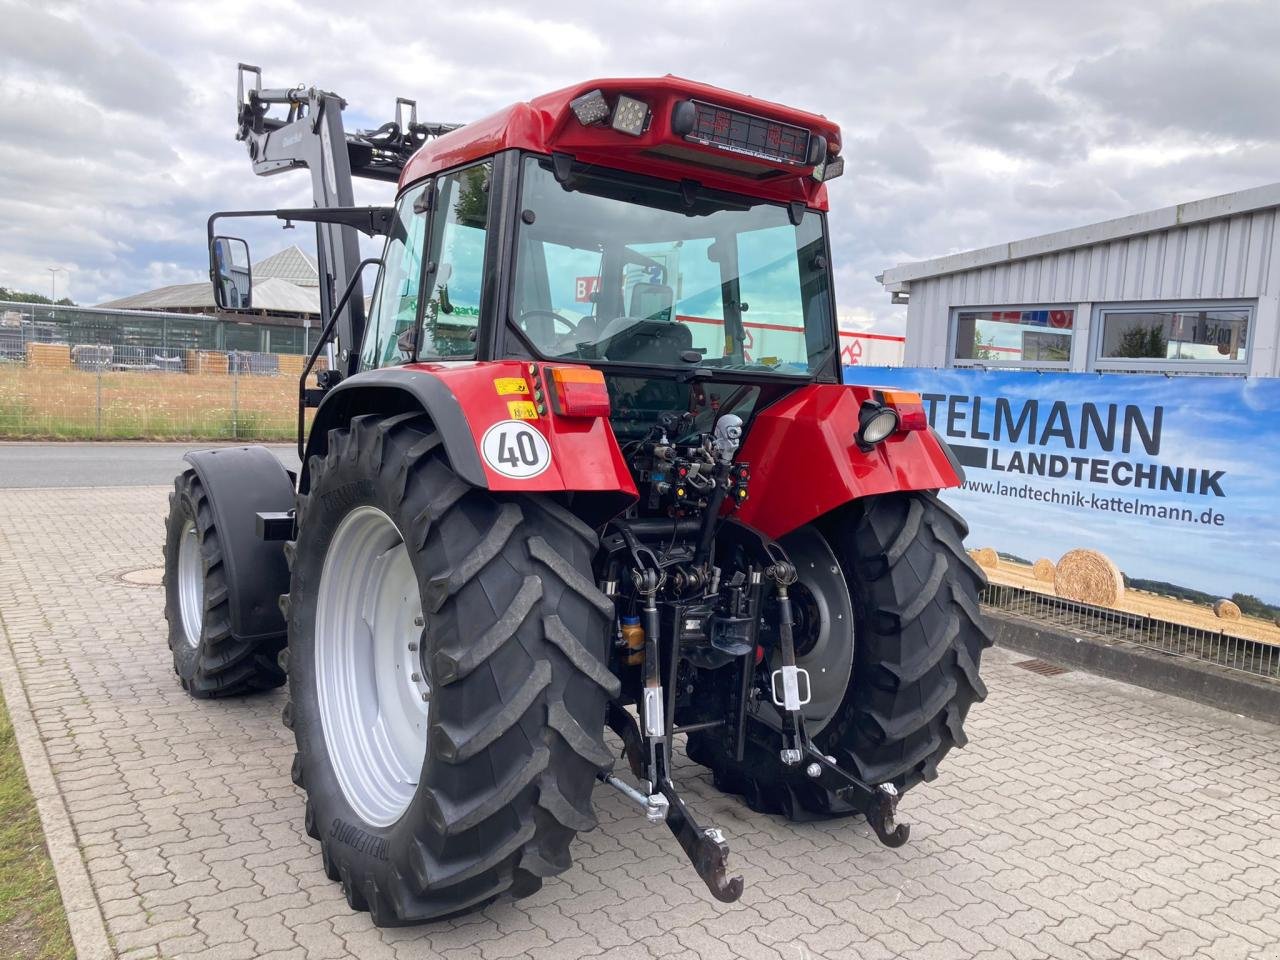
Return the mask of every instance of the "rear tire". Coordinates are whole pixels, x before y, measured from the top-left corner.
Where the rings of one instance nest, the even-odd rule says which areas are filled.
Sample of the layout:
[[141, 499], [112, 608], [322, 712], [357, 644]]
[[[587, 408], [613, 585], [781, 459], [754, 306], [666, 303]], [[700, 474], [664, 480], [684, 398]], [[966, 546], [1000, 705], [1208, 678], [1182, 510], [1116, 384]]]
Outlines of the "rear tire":
[[272, 689], [283, 684], [285, 677], [276, 660], [285, 640], [283, 636], [262, 640], [244, 641], [232, 636], [228, 587], [221, 543], [208, 495], [195, 471], [189, 468], [176, 478], [167, 520], [164, 553], [165, 616], [168, 622], [168, 643], [182, 688], [198, 699], [239, 695]]
[[[972, 704], [987, 696], [978, 669], [982, 650], [992, 643], [977, 603], [986, 577], [964, 550], [965, 522], [933, 493], [915, 492], [879, 496], [841, 511], [821, 528], [838, 558], [854, 608], [852, 676], [844, 698], [813, 739], [814, 745], [869, 784], [893, 783], [901, 793], [936, 776], [938, 765], [951, 749], [967, 743], [962, 726]], [[776, 750], [750, 745], [741, 764], [735, 761], [721, 737], [697, 733], [689, 738], [688, 755], [712, 769], [719, 789], [743, 795], [753, 808], [800, 820], [855, 812], [845, 803], [807, 779], [802, 768], [782, 766]], [[800, 584], [805, 584], [806, 570], [800, 567]]]
[[[307, 793], [305, 827], [320, 843], [326, 874], [340, 883], [352, 909], [369, 910], [376, 925], [407, 925], [478, 908], [501, 894], [527, 896], [571, 864], [569, 844], [577, 832], [595, 827], [591, 796], [597, 774], [612, 764], [603, 737], [605, 703], [619, 688], [606, 666], [613, 603], [595, 588], [590, 563], [599, 543], [593, 531], [549, 497], [496, 495], [463, 482], [450, 468], [438, 434], [424, 414], [389, 417], [363, 416], [330, 433], [327, 456], [310, 460], [310, 491], [299, 503], [298, 540], [285, 550], [291, 565], [288, 655], [291, 699], [284, 716], [295, 735], [294, 781]], [[331, 663], [332, 626], [342, 602], [364, 610], [370, 638], [384, 637], [376, 612], [353, 593], [336, 606], [326, 604], [325, 592], [344, 588], [333, 577], [321, 587], [327, 563], [338, 564], [341, 524], [373, 510], [393, 523], [412, 567], [423, 624], [401, 638], [418, 649], [407, 666], [418, 677], [429, 704], [420, 770], [398, 762], [404, 776], [388, 794], [403, 798], [374, 814], [356, 780], [383, 777], [358, 758], [341, 754], [361, 738], [337, 734], [340, 698], [318, 668]], [[390, 697], [376, 708], [393, 718], [395, 706]], [[382, 654], [370, 648], [371, 663]]]

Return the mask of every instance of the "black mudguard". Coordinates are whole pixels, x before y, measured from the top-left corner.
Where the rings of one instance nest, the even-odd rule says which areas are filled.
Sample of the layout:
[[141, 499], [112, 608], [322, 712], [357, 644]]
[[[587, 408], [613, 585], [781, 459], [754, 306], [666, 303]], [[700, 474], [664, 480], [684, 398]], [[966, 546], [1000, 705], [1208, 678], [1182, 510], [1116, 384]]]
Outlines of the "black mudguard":
[[326, 394], [318, 410], [308, 437], [302, 465], [301, 491], [305, 493], [309, 487], [309, 461], [312, 456], [323, 456], [327, 450], [329, 429], [345, 425], [355, 416], [372, 412], [386, 416], [414, 410], [426, 412], [439, 432], [452, 468], [461, 478], [473, 486], [488, 488], [488, 482], [470, 428], [458, 399], [443, 380], [428, 371], [398, 367], [389, 367], [361, 372], [344, 380]]
[[281, 512], [294, 510], [295, 497], [292, 479], [277, 457], [262, 445], [192, 451], [183, 458], [194, 468], [209, 498], [222, 545], [232, 632], [240, 640], [256, 640], [286, 634], [286, 624], [279, 607], [279, 596], [289, 592], [289, 572], [281, 542], [261, 540], [256, 531], [256, 515], [260, 512]]

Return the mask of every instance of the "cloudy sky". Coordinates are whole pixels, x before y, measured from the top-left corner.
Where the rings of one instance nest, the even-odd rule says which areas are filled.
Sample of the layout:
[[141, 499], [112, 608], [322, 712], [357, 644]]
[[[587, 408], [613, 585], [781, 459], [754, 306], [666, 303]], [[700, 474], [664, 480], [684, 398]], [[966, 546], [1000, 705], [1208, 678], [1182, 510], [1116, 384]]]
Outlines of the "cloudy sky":
[[[395, 95], [417, 98], [425, 118], [463, 121], [529, 96], [595, 76], [676, 73], [827, 114], [845, 129], [846, 176], [831, 185], [840, 313], [848, 322], [897, 333], [905, 320], [873, 279], [884, 267], [1280, 180], [1280, 5], [1273, 2], [975, 2], [903, 3], [808, 0], [784, 15], [781, 4], [741, 0], [587, 4], [557, 0], [533, 3], [365, 4], [272, 0], [201, 2], [0, 2], [0, 285], [48, 292], [51, 266], [60, 266], [59, 292], [90, 304], [166, 284], [202, 279], [204, 220], [215, 209], [309, 204], [305, 175], [256, 179], [233, 133], [235, 63], [261, 63], [268, 86], [318, 84], [348, 98], [347, 126], [374, 126], [390, 118]], [[383, 203], [390, 192], [373, 185], [359, 199]], [[271, 252], [273, 237], [254, 256]]]

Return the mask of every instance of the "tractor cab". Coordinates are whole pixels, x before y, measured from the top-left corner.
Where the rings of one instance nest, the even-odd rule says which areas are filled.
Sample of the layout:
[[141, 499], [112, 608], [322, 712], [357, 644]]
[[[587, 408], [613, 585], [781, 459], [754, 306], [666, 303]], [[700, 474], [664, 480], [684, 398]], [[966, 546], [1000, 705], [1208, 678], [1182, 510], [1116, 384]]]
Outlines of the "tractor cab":
[[[588, 365], [604, 373], [618, 436], [641, 436], [664, 414], [707, 420], [730, 395], [778, 394], [804, 382], [839, 380], [838, 343], [826, 225], [826, 182], [841, 173], [839, 128], [825, 118], [669, 76], [653, 79], [593, 81], [512, 106], [464, 127], [438, 130], [403, 163], [395, 207], [364, 214], [357, 227], [386, 237], [367, 317], [353, 295], [334, 316], [334, 358], [323, 386], [363, 371], [418, 364], [512, 359]], [[228, 239], [211, 235], [211, 271], [221, 306], [232, 310], [250, 301], [244, 275], [229, 276]], [[277, 211], [276, 215], [351, 225], [351, 209]], [[250, 117], [245, 137], [253, 140], [253, 123], [272, 133], [260, 117]]]

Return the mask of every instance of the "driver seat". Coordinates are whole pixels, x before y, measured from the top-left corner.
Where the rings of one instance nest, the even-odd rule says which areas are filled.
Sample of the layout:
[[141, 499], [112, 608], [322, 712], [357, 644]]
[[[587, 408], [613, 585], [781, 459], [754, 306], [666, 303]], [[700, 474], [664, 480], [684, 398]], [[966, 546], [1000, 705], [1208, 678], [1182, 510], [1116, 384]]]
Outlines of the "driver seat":
[[674, 289], [668, 284], [637, 283], [632, 289], [629, 307], [629, 317], [643, 321], [619, 333], [607, 346], [607, 359], [638, 363], [678, 364], [682, 354], [692, 349], [692, 332], [688, 326], [674, 319]]

